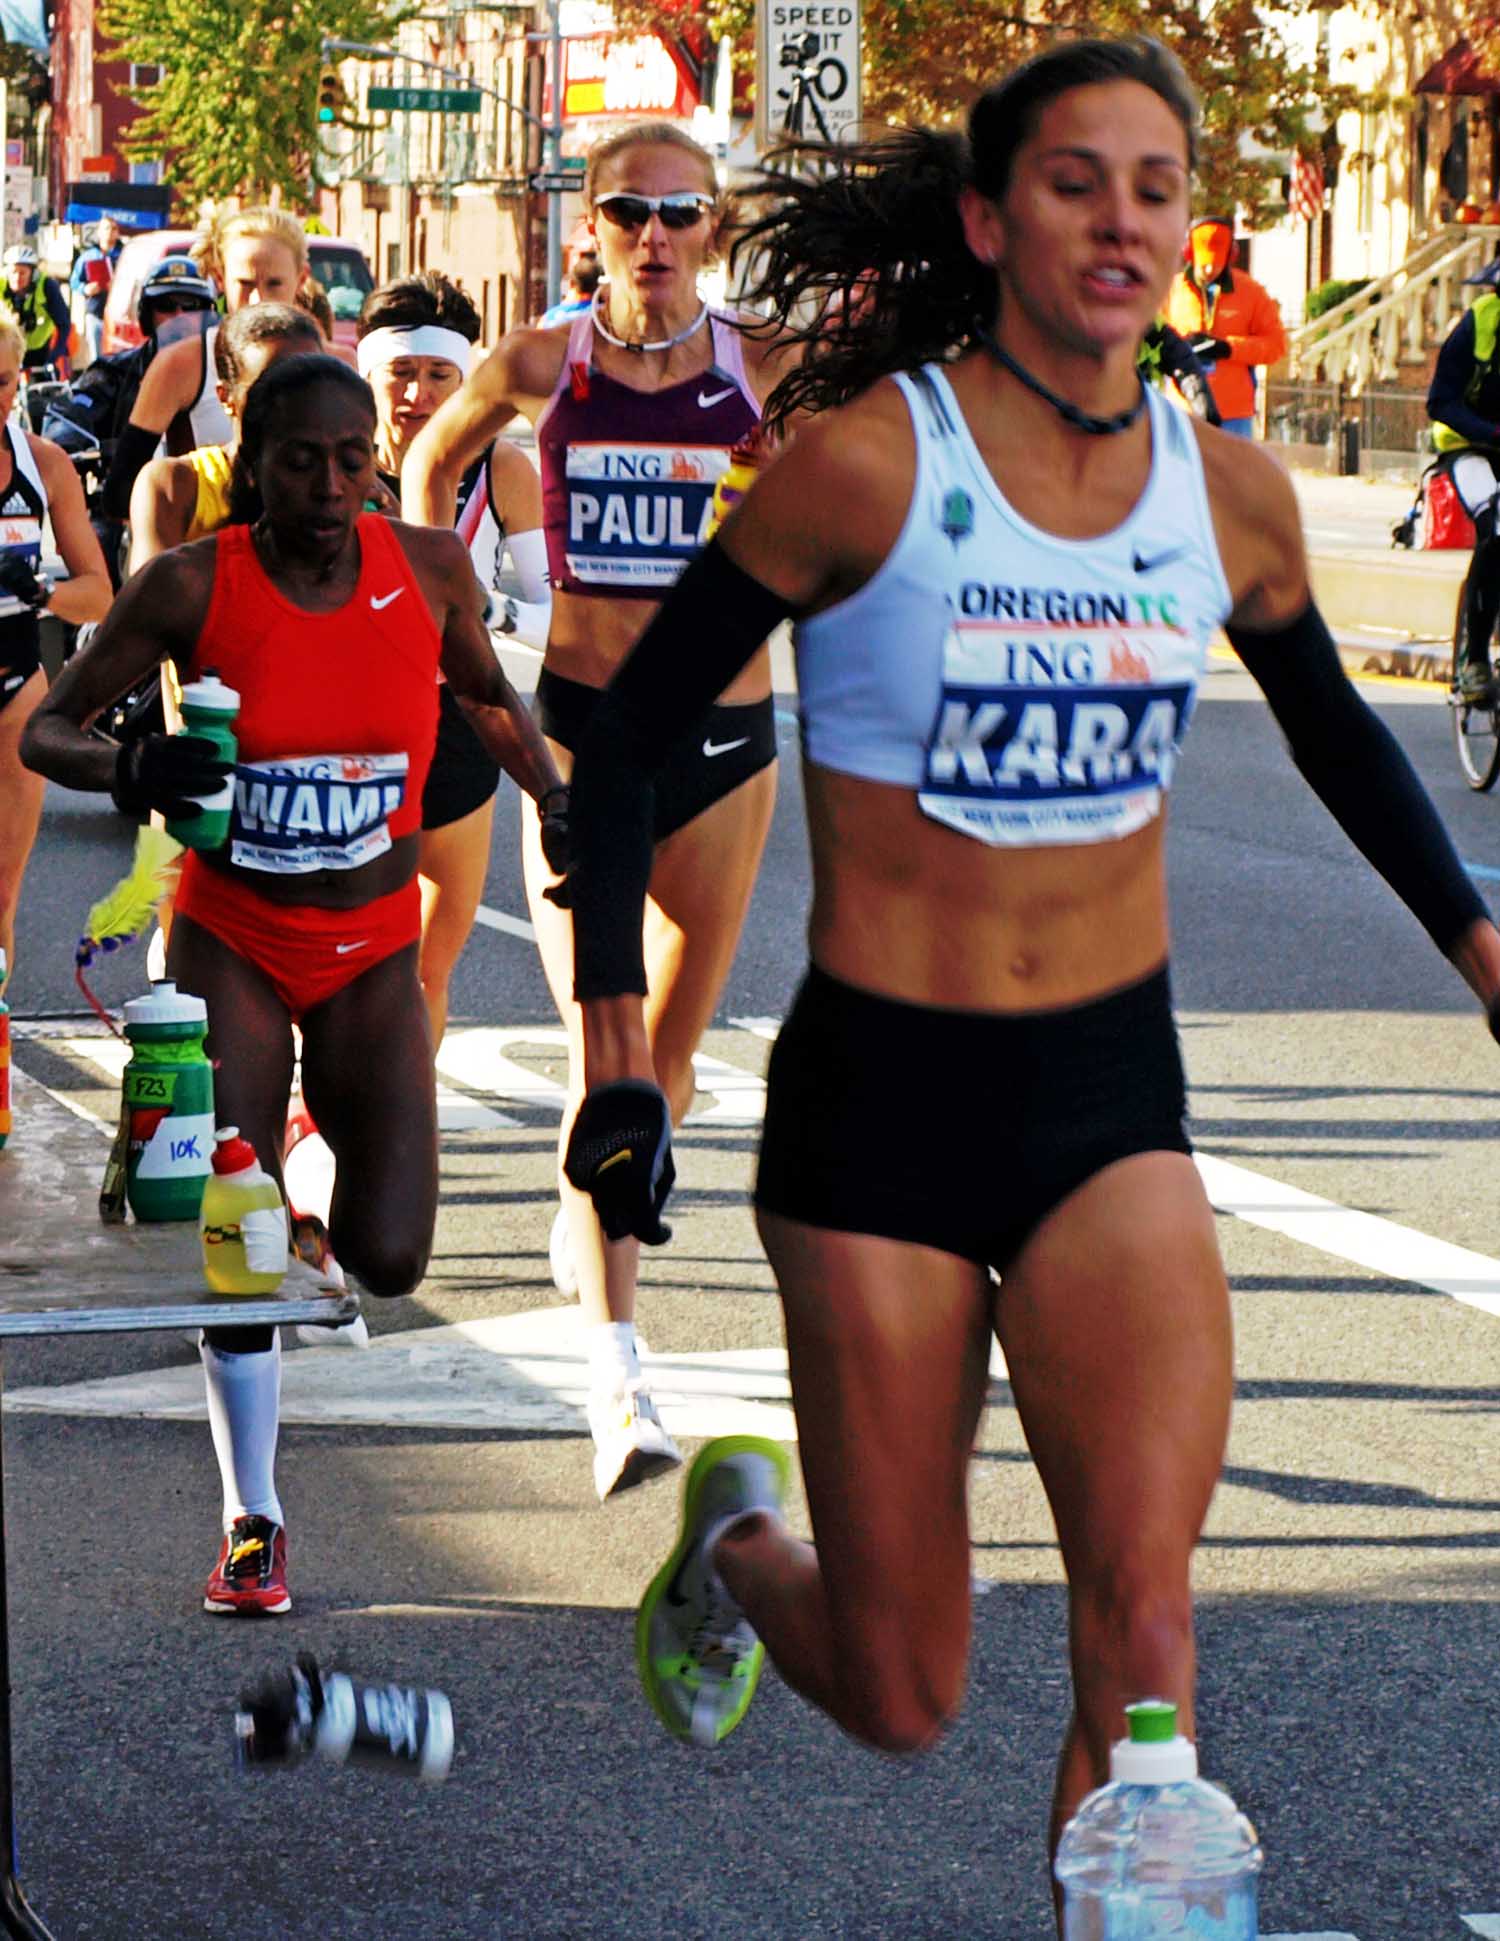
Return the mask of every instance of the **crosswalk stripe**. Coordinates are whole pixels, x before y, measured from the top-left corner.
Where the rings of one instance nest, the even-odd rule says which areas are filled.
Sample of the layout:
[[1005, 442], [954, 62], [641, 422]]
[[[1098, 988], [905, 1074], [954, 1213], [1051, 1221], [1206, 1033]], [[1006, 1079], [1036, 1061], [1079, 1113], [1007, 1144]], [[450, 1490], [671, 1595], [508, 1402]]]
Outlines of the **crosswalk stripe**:
[[1465, 1914], [1460, 1917], [1472, 1933], [1486, 1938], [1486, 1941], [1500, 1941], [1500, 1914]]
[[[1383, 1276], [1425, 1288], [1500, 1317], [1500, 1261], [1380, 1217], [1352, 1209], [1202, 1151], [1195, 1158], [1209, 1200], [1217, 1210]], [[456, 1028], [446, 1034], [436, 1060], [438, 1073], [453, 1084], [439, 1087], [441, 1129], [455, 1131], [474, 1126], [516, 1127], [520, 1124], [490, 1100], [562, 1112], [566, 1086], [511, 1055], [529, 1049], [565, 1062], [568, 1036], [560, 1027], [529, 1026]], [[700, 1090], [715, 1101], [688, 1118], [689, 1126], [743, 1126], [759, 1124], [764, 1114], [764, 1078], [721, 1057], [699, 1052], [694, 1061]], [[129, 1053], [123, 1042], [103, 1035], [64, 1037], [62, 1047], [98, 1066], [116, 1082]], [[780, 1021], [767, 1016], [731, 1018], [731, 1025], [765, 1041], [775, 1041]]]

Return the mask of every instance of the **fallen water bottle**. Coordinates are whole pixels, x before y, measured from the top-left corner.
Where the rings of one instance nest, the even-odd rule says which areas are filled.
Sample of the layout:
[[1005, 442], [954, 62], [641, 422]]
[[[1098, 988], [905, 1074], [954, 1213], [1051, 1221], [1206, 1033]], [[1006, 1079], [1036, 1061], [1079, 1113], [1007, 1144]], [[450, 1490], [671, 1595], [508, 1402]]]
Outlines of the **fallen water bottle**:
[[1053, 1869], [1064, 1894], [1063, 1941], [1254, 1941], [1258, 1934], [1257, 1879], [1264, 1859], [1254, 1828], [1223, 1789], [1198, 1777], [1196, 1746], [1176, 1732], [1176, 1706], [1153, 1698], [1125, 1707], [1129, 1736], [1111, 1747], [1110, 1782], [1087, 1795], [1061, 1836]]
[[337, 1765], [356, 1763], [399, 1771], [435, 1784], [447, 1778], [455, 1743], [449, 1698], [438, 1691], [359, 1681], [341, 1672], [323, 1672], [310, 1654], [299, 1654], [293, 1666], [241, 1695], [235, 1718], [237, 1759], [242, 1766], [291, 1765], [314, 1755]]

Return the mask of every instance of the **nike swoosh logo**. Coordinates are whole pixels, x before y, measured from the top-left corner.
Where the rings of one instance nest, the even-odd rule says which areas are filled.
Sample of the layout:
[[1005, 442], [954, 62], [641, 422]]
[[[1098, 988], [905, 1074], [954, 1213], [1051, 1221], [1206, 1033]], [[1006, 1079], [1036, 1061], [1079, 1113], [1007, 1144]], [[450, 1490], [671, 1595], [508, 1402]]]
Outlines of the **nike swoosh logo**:
[[596, 1169], [595, 1177], [597, 1178], [616, 1165], [623, 1162], [629, 1163], [633, 1156], [633, 1148], [627, 1147], [622, 1149], [600, 1164]]
[[745, 736], [723, 743], [717, 744], [706, 738], [703, 745], [703, 755], [709, 759], [748, 744], [749, 737]]
[[700, 408], [707, 409], [735, 395], [738, 390], [738, 386], [733, 385], [708, 395], [699, 394], [697, 401]]
[[349, 943], [340, 943], [335, 946], [336, 954], [342, 955], [352, 953], [368, 947], [369, 939]]
[[1188, 549], [1185, 545], [1180, 545], [1149, 557], [1145, 556], [1137, 548], [1133, 554], [1133, 567], [1137, 574], [1149, 573], [1166, 564], [1184, 555]]
[[405, 592], [405, 587], [399, 587], [393, 591], [383, 596], [370, 596], [370, 606], [372, 610], [377, 611], [383, 610], [401, 596]]

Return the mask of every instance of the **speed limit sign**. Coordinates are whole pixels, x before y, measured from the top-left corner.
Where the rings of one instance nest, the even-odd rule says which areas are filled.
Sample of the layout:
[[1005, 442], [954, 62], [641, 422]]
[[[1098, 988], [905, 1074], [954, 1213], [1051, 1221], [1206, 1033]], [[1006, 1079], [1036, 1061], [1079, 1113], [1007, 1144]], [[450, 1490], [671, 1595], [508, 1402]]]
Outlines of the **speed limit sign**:
[[859, 0], [757, 0], [756, 143], [761, 152], [783, 140], [836, 141], [853, 135], [861, 116], [861, 31]]

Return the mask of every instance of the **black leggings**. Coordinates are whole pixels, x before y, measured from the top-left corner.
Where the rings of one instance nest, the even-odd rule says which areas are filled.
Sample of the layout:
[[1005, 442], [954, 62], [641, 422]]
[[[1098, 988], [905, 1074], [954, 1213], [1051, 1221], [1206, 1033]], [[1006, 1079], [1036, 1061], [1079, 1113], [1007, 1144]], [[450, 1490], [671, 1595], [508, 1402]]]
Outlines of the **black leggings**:
[[755, 1200], [758, 1208], [805, 1224], [926, 1245], [1004, 1272], [1041, 1221], [1078, 1187], [1119, 1159], [1147, 1152], [1189, 1153], [1184, 1079], [1165, 969], [1128, 988], [1066, 1010], [1032, 1013], [966, 1013], [910, 1004], [856, 989], [812, 966], [772, 1050]]
[[[695, 726], [676, 743], [654, 777], [655, 816], [654, 839], [659, 843], [720, 801], [777, 758], [773, 700], [769, 697], [747, 705], [713, 705]], [[537, 681], [535, 714], [544, 735], [574, 753], [602, 691], [543, 669]]]

